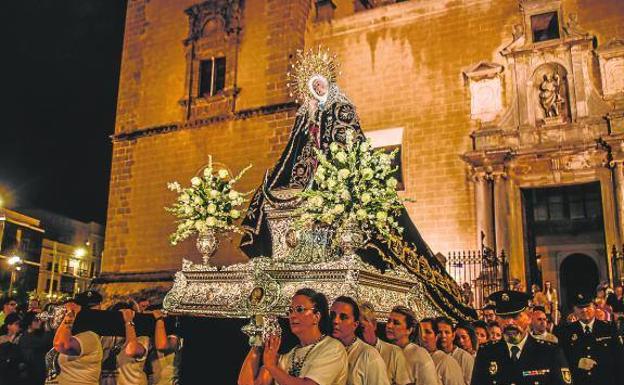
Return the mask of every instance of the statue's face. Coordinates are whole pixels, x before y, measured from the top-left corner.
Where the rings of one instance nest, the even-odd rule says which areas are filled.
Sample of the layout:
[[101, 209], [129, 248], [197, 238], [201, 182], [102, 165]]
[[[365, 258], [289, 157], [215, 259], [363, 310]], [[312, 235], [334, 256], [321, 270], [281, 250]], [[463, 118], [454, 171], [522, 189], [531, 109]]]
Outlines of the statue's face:
[[329, 86], [329, 84], [326, 78], [320, 75], [315, 75], [309, 80], [308, 84], [308, 88], [312, 98], [320, 102], [325, 100], [327, 97]]
[[321, 79], [315, 79], [312, 84], [314, 92], [319, 96], [324, 96], [327, 92], [327, 82]]

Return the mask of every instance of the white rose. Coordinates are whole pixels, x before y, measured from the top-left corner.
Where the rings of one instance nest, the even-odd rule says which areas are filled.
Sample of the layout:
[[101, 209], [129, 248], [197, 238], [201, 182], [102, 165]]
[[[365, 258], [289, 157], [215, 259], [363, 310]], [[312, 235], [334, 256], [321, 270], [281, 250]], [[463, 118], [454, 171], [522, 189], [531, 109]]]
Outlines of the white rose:
[[394, 189], [395, 188], [397, 187], [398, 182], [396, 178], [392, 177], [386, 181], [387, 186]]
[[362, 209], [358, 209], [356, 213], [356, 216], [358, 220], [364, 220], [367, 216], [367, 214], [366, 210]]
[[343, 190], [340, 195], [340, 196], [343, 201], [349, 201], [351, 199], [351, 195], [348, 190]]
[[216, 205], [211, 203], [212, 204], [209, 204], [207, 208], [207, 212], [210, 214], [214, 214], [215, 213], [217, 209]]
[[364, 168], [361, 173], [364, 180], [368, 180], [372, 179], [374, 175], [374, 171], [370, 168]]
[[203, 201], [201, 197], [197, 196], [194, 199], [193, 203], [197, 205], [200, 205]]
[[180, 195], [179, 200], [183, 202], [188, 203], [190, 199], [190, 196], [186, 193], [184, 193]]
[[216, 225], [216, 219], [213, 217], [208, 217], [205, 221], [205, 222], [208, 227], [212, 227]]
[[362, 203], [366, 203], [370, 202], [371, 198], [371, 195], [368, 193], [364, 193], [363, 195], [362, 193], [361, 199]]
[[344, 212], [344, 206], [342, 204], [338, 204], [334, 207], [333, 212], [336, 214], [340, 214]]
[[341, 151], [335, 155], [335, 159], [342, 163], [346, 163], [347, 161], [347, 155], [345, 152]]
[[228, 177], [229, 173], [226, 169], [220, 169], [218, 172], [218, 174], [219, 178], [224, 179]]
[[324, 167], [322, 166], [318, 166], [316, 171], [316, 175], [320, 175], [325, 174], [325, 170], [326, 171]]
[[336, 142], [332, 142], [329, 147], [331, 151], [331, 152], [335, 152], [338, 151], [339, 147], [337, 143]]
[[312, 204], [317, 207], [321, 207], [322, 206], [324, 201], [322, 197], [320, 196], [314, 196], [311, 201]]
[[187, 215], [191, 215], [193, 213], [193, 209], [189, 206], [185, 206], [184, 209], [184, 213]]
[[206, 178], [210, 178], [212, 175], [212, 168], [208, 168], [210, 167], [204, 169], [203, 173]]
[[229, 214], [230, 214], [230, 217], [234, 219], [238, 219], [240, 216], [240, 211], [235, 209], [232, 209]]
[[331, 179], [327, 181], [327, 186], [329, 189], [333, 189], [336, 186], [337, 182], [333, 179]]
[[387, 218], [387, 213], [382, 211], [380, 211], [376, 213], [376, 216], [377, 220], [381, 221], [385, 221]]
[[207, 228], [206, 223], [199, 221], [195, 223], [195, 228], [198, 232], [202, 232], [206, 230]]
[[191, 184], [196, 187], [200, 185], [202, 182], [202, 180], [198, 177], [193, 177], [191, 180]]
[[236, 191], [230, 191], [228, 195], [228, 198], [231, 200], [235, 200], [239, 197], [239, 193]]
[[362, 142], [360, 145], [360, 150], [361, 152], [365, 152], [368, 151], [369, 147], [369, 144], [366, 142]]
[[219, 193], [217, 190], [210, 190], [209, 194], [211, 198], [214, 198], [218, 197]]
[[346, 179], [350, 174], [349, 170], [343, 168], [338, 171], [338, 177], [341, 179]]

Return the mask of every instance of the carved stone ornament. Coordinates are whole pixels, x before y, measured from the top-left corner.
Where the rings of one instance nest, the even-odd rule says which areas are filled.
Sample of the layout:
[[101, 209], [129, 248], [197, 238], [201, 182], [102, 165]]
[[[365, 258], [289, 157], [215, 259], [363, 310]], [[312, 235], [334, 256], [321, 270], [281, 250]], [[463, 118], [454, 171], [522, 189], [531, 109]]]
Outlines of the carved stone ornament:
[[612, 97], [618, 95], [624, 95], [624, 40], [620, 39], [613, 39], [605, 45], [600, 47], [595, 51], [599, 61], [602, 84], [603, 95], [606, 97]]
[[590, 36], [590, 34], [581, 28], [578, 23], [578, 16], [574, 13], [569, 13], [568, 20], [563, 27], [563, 29], [567, 36], [572, 37], [577, 37], [586, 38]]
[[485, 122], [490, 122], [498, 115], [503, 108], [502, 97], [502, 80], [500, 75], [504, 69], [501, 65], [494, 63], [481, 62], [469, 70], [463, 73], [468, 82], [471, 96], [471, 118]]
[[185, 13], [189, 16], [189, 34], [185, 42], [186, 44], [198, 39], [202, 36], [203, 29], [207, 22], [216, 18], [220, 20], [226, 34], [238, 34], [240, 31], [241, 17], [244, 0], [208, 0], [185, 9]]
[[593, 167], [591, 154], [588, 152], [584, 152], [579, 154], [575, 154], [564, 158], [565, 160], [563, 164], [563, 169], [567, 171], [579, 170], [584, 169], [588, 169]]
[[557, 157], [551, 159], [551, 171], [578, 171], [594, 167], [593, 157], [591, 153], [586, 151], [580, 153], [574, 154], [564, 155]]
[[522, 24], [515, 24], [512, 28], [512, 42], [510, 43], [502, 49], [501, 53], [504, 55], [509, 53], [516, 49], [522, 48], [526, 45], [526, 41], [524, 28]]

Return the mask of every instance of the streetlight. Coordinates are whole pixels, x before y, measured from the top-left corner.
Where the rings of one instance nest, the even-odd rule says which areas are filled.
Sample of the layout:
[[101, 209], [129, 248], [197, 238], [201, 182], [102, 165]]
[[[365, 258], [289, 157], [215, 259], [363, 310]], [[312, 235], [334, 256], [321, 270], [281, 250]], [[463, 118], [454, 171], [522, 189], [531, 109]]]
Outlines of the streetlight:
[[21, 270], [21, 266], [23, 262], [22, 258], [18, 256], [14, 255], [9, 258], [7, 262], [11, 271], [10, 283], [9, 290], [9, 295], [13, 295], [13, 285], [16, 279], [16, 272]]
[[86, 249], [83, 247], [79, 247], [74, 251], [74, 255], [76, 258], [80, 258], [84, 257], [87, 253]]
[[[74, 252], [75, 262], [75, 266], [72, 267], [74, 276], [77, 277], [82, 277], [81, 269], [82, 263], [81, 259], [87, 255], [87, 249], [84, 247], [77, 247]], [[75, 278], [74, 285], [74, 294], [78, 292], [80, 288], [79, 287], [79, 281], [82, 278]]]

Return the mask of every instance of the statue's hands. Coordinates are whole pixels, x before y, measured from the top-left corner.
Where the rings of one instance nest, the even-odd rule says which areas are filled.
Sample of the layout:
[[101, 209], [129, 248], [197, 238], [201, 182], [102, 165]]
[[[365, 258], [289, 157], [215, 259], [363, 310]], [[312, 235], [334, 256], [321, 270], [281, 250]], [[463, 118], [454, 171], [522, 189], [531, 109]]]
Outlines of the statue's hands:
[[277, 335], [271, 335], [265, 342], [263, 354], [263, 362], [265, 367], [269, 368], [277, 366], [278, 360], [278, 353], [281, 342], [281, 337]]

